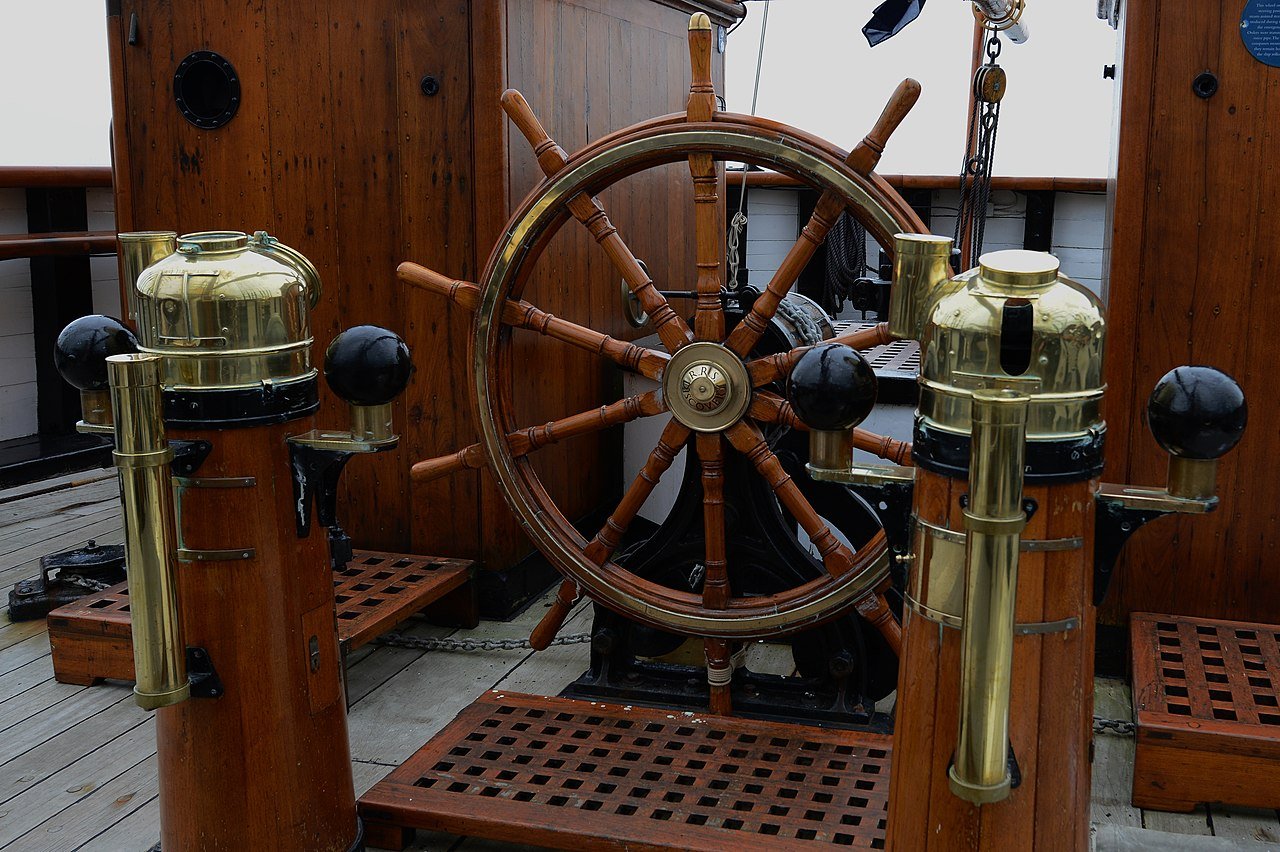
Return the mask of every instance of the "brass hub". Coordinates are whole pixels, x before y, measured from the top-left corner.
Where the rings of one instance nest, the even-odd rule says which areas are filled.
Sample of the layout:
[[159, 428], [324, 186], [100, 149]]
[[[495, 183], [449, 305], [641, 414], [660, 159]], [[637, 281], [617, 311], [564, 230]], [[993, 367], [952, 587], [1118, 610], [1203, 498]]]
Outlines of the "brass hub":
[[664, 383], [665, 400], [673, 416], [684, 425], [698, 432], [718, 432], [736, 423], [746, 413], [751, 397], [751, 383], [743, 362], [731, 351], [718, 344], [698, 341], [681, 348], [672, 358], [665, 372]]

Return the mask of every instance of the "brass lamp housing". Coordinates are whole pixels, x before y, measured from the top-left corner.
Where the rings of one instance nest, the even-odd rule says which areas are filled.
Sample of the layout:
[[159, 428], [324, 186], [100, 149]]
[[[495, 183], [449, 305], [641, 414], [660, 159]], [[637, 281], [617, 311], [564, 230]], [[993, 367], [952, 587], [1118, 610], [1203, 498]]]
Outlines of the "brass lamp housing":
[[[949, 281], [916, 283], [911, 289], [928, 291], [926, 318], [921, 331], [920, 417], [931, 427], [960, 435], [970, 430], [972, 391], [984, 388], [1017, 390], [1030, 396], [1027, 421], [1027, 441], [1056, 440], [1099, 433], [1106, 429], [1100, 408], [1104, 392], [1103, 359], [1106, 331], [1105, 310], [1095, 294], [1060, 273], [1057, 259], [1046, 253], [1012, 250], [983, 254], [979, 267]], [[1010, 308], [1030, 308], [1029, 355], [1024, 372], [1010, 375], [1001, 363], [1005, 333], [1011, 331]]]
[[[1090, 465], [1099, 466], [1105, 425], [1102, 415], [1105, 314], [1101, 303], [1090, 291], [1060, 274], [1057, 258], [1045, 253], [1016, 250], [983, 254], [979, 267], [953, 277], [948, 274], [950, 239], [902, 234], [896, 238], [895, 283], [890, 311], [890, 332], [899, 338], [918, 338], [921, 348], [920, 400], [916, 425], [916, 462], [929, 469], [932, 461], [944, 465], [947, 476], [968, 476], [969, 488], [964, 530], [943, 530], [917, 519], [906, 600], [917, 615], [961, 632], [962, 661], [958, 737], [948, 781], [953, 794], [979, 805], [1008, 797], [1008, 728], [1014, 632], [1049, 632], [1065, 625], [1014, 625], [1019, 550], [1068, 546], [1068, 542], [1022, 542], [1024, 472], [1038, 473], [1035, 460], [1087, 446], [1094, 455], [1055, 473], [1078, 479], [1096, 475]], [[946, 463], [930, 457], [931, 448], [951, 447]]]
[[310, 380], [318, 373], [311, 364], [312, 337], [309, 313], [320, 296], [320, 277], [308, 259], [260, 230], [251, 236], [237, 231], [207, 231], [178, 236], [174, 253], [140, 271], [135, 286], [140, 350], [162, 357], [165, 390], [229, 390], [261, 387], [264, 382], [278, 384]]

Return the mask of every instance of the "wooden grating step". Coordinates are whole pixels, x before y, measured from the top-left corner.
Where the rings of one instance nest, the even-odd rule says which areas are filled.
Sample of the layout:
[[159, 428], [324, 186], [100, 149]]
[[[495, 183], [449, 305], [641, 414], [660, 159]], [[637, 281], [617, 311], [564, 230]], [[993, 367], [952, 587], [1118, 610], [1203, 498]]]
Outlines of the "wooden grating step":
[[[334, 573], [335, 603], [339, 640], [344, 653], [364, 645], [417, 612], [454, 594], [469, 598], [458, 605], [471, 611], [460, 620], [474, 622], [474, 602], [469, 582], [473, 565], [472, 561], [363, 550], [356, 550], [346, 568]], [[47, 619], [55, 676], [59, 682], [89, 685], [103, 679], [134, 680], [134, 673], [127, 582], [86, 596], [52, 611]]]
[[412, 830], [423, 829], [565, 849], [725, 850], [841, 847], [883, 848], [892, 738], [882, 735], [683, 712], [491, 691], [469, 706], [415, 754], [365, 794], [359, 804], [371, 845], [400, 850], [412, 840]]
[[1131, 618], [1133, 691], [1137, 728], [1133, 805], [1143, 808], [1187, 812], [1202, 802], [1265, 808], [1280, 808], [1280, 626], [1135, 612]]

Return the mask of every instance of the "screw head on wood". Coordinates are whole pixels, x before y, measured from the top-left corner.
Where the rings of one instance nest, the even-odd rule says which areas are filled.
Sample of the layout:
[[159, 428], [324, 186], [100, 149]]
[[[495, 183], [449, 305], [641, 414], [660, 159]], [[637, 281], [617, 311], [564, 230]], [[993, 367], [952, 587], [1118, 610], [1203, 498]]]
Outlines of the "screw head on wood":
[[420, 82], [420, 88], [424, 95], [431, 97], [437, 95], [440, 90], [440, 81], [432, 75], [427, 74], [423, 76]]

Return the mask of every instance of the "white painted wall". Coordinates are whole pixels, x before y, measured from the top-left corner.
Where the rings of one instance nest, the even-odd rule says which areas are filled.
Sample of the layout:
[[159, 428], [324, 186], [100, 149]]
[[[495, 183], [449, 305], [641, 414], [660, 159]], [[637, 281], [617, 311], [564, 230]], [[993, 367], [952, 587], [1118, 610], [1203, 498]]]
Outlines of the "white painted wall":
[[[29, 259], [0, 260], [0, 441], [32, 435], [38, 431], [36, 404], [37, 399], [30, 270]], [[120, 317], [117, 260], [113, 254], [90, 259], [94, 312]], [[28, 232], [25, 189], [0, 189], [0, 234], [20, 234]], [[107, 188], [88, 189], [86, 197], [89, 230], [115, 230], [112, 189]]]
[[[118, 262], [115, 254], [90, 257], [93, 306], [95, 312], [123, 320], [120, 300]], [[115, 223], [113, 190], [109, 188], [89, 188], [86, 194], [87, 229], [91, 231], [115, 231]]]
[[[1052, 251], [1060, 259], [1063, 273], [1101, 295], [1103, 248], [1106, 196], [1098, 193], [1060, 192], [1056, 194]], [[748, 193], [747, 258], [750, 284], [764, 286], [777, 269], [791, 244], [799, 237], [798, 192], [790, 189], [752, 188]], [[1022, 247], [1026, 207], [1026, 195], [1009, 190], [993, 192], [985, 231], [984, 250], [991, 251]], [[949, 237], [954, 233], [959, 191], [940, 190], [933, 193], [932, 232]], [[867, 257], [870, 263], [876, 263], [878, 247], [869, 237]]]
[[[30, 261], [26, 259], [0, 260], [0, 440], [33, 434], [37, 431], [36, 412], [36, 371], [32, 330], [32, 306], [30, 282]], [[0, 234], [27, 233], [26, 193], [21, 189], [0, 189]]]

